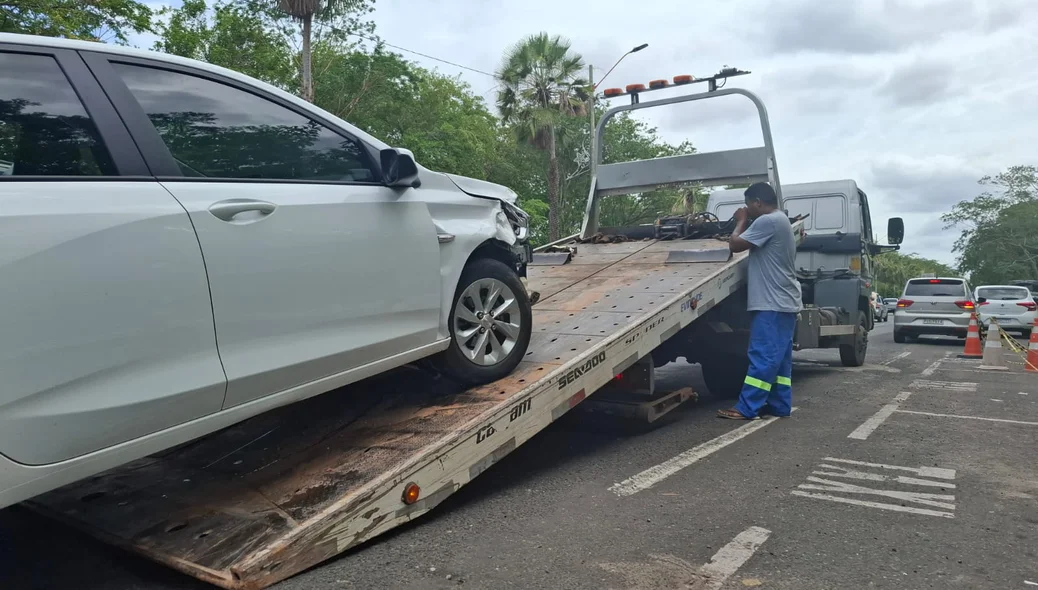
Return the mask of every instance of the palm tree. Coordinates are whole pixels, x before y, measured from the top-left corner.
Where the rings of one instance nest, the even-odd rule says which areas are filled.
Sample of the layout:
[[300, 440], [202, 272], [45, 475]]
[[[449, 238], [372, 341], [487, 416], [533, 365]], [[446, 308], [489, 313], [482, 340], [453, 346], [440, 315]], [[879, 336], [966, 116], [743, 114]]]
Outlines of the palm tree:
[[559, 125], [564, 117], [581, 115], [585, 112], [588, 95], [588, 82], [580, 77], [585, 65], [580, 55], [572, 53], [569, 41], [557, 35], [553, 36], [542, 32], [525, 38], [506, 52], [500, 70], [496, 73], [502, 84], [497, 96], [498, 110], [505, 123], [511, 125], [521, 140], [529, 141], [537, 148], [548, 152], [549, 240], [559, 240], [560, 192], [559, 164], [556, 151]]

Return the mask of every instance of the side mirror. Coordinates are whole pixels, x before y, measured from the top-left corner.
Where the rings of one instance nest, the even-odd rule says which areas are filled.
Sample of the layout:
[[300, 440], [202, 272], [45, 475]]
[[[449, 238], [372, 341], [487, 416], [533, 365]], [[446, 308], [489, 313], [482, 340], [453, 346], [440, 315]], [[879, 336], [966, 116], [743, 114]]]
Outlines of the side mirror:
[[407, 187], [418, 188], [420, 184], [418, 167], [412, 155], [405, 151], [395, 148], [388, 148], [380, 151], [380, 160], [383, 184], [390, 187]]
[[904, 223], [902, 218], [898, 217], [888, 219], [887, 238], [888, 244], [897, 245], [902, 243], [904, 236]]

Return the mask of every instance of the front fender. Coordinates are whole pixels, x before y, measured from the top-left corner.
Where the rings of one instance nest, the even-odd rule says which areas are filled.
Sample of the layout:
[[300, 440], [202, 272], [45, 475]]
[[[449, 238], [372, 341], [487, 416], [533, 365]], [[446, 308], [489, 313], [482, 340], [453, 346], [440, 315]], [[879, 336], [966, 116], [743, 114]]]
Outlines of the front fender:
[[474, 255], [484, 251], [488, 244], [496, 244], [505, 252], [514, 252], [517, 246], [521, 246], [499, 202], [494, 200], [481, 200], [477, 206], [468, 205], [458, 206], [441, 206], [432, 211], [433, 219], [440, 241], [440, 250], [442, 291], [441, 296], [442, 300], [439, 335], [444, 338], [449, 337], [448, 325], [450, 309], [453, 303], [462, 271]]

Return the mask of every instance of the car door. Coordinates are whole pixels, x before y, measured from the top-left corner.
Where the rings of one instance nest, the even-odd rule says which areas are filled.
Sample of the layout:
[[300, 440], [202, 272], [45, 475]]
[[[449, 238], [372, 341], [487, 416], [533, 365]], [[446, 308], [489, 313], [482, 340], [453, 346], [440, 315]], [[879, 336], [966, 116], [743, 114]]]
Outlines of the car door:
[[5, 161], [0, 179], [0, 311], [0, 453], [17, 462], [33, 465], [57, 463], [146, 435], [219, 411], [227, 383], [218, 357], [207, 282], [200, 248], [187, 213], [149, 174], [148, 169], [112, 107], [78, 55], [71, 51], [0, 44], [0, 160]]
[[351, 371], [361, 378], [378, 367], [372, 363], [425, 351], [437, 343], [441, 303], [439, 246], [430, 212], [416, 189], [392, 189], [381, 185], [375, 150], [284, 97], [214, 73], [146, 61], [114, 59], [103, 65], [87, 58], [111, 94], [129, 93], [116, 103], [138, 141], [154, 147], [144, 155], [169, 166], [160, 181], [188, 211], [199, 238], [208, 271], [219, 349], [228, 378], [225, 408]]

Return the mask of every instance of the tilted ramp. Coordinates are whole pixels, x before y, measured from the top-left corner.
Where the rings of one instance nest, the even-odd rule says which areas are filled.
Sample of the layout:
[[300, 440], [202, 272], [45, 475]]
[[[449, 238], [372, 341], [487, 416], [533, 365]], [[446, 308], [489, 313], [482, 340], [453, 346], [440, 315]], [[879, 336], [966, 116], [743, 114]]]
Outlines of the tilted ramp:
[[[424, 514], [512, 451], [743, 284], [744, 255], [721, 262], [667, 263], [672, 251], [715, 250], [726, 245], [715, 240], [647, 241], [613, 244], [580, 244], [569, 261], [559, 266], [530, 266], [530, 289], [542, 294], [535, 308], [533, 336], [527, 357], [510, 377], [492, 384], [457, 393], [417, 371], [402, 370], [273, 411], [159, 455], [146, 458], [34, 499], [27, 505], [112, 544], [129, 549], [195, 577], [226, 588], [265, 588]], [[407, 504], [404, 495], [410, 484], [418, 486], [417, 501]]]

